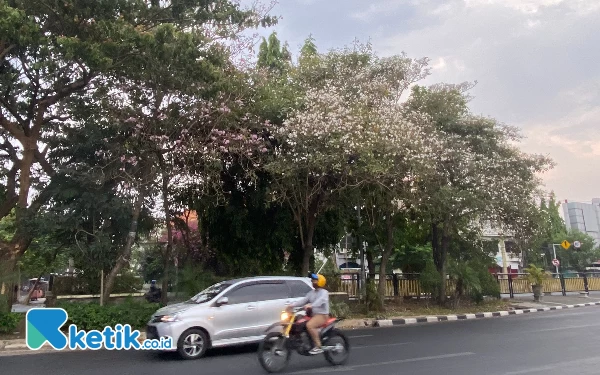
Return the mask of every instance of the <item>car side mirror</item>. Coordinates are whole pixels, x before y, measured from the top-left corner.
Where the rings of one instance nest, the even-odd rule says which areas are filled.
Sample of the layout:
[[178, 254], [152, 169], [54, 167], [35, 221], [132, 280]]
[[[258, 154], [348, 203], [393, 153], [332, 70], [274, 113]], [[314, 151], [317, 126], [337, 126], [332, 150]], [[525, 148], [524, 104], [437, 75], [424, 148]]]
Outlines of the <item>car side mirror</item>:
[[218, 299], [216, 303], [217, 307], [219, 307], [223, 305], [228, 304], [228, 302], [229, 302], [227, 297], [222, 297]]

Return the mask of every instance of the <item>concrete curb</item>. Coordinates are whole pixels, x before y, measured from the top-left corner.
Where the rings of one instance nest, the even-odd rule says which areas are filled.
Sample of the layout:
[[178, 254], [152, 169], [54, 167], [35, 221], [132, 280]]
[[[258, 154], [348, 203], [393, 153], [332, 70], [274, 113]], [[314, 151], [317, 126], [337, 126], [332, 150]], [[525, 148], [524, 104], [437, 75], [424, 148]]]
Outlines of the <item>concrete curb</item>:
[[[0, 340], [0, 353], [4, 352], [13, 351], [29, 350], [26, 344], [25, 339], [16, 339], [12, 340]], [[44, 347], [38, 350], [30, 350], [33, 352], [41, 352], [56, 351], [53, 349], [48, 347]], [[146, 339], [146, 333], [141, 331], [138, 340], [140, 343]], [[67, 349], [62, 351], [68, 351]]]
[[520, 309], [514, 310], [489, 312], [470, 314], [435, 316], [430, 316], [411, 318], [395, 318], [383, 320], [375, 320], [373, 327], [384, 327], [408, 325], [413, 324], [430, 323], [450, 321], [467, 320], [487, 318], [491, 318], [523, 314], [541, 312], [593, 306], [600, 306], [600, 302], [592, 302], [594, 303], [589, 303], [570, 305], [564, 305], [541, 308]]

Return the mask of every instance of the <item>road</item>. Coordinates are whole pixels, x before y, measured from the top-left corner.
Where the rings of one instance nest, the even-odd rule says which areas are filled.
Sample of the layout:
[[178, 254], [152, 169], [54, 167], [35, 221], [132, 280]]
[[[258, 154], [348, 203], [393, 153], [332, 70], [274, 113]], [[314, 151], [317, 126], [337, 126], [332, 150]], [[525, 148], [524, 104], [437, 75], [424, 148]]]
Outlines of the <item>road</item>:
[[[581, 308], [528, 314], [497, 318], [427, 324], [388, 328], [376, 328], [347, 331], [353, 345], [350, 362], [343, 368], [330, 367], [322, 356], [308, 358], [295, 355], [286, 372], [294, 374], [333, 374], [337, 373], [390, 375], [407, 374], [479, 375], [556, 374], [600, 374], [600, 318], [600, 307]], [[255, 346], [209, 352], [206, 358], [195, 361], [181, 361], [176, 355], [130, 351], [66, 352], [0, 357], [2, 374], [87, 375], [207, 374], [242, 375], [265, 374], [256, 358]]]

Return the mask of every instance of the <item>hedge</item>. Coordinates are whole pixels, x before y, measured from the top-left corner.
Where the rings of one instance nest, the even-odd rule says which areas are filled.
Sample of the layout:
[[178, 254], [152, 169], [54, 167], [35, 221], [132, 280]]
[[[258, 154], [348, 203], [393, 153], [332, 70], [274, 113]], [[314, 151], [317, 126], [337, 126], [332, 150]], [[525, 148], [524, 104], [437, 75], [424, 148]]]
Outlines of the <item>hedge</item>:
[[75, 324], [78, 329], [89, 330], [98, 330], [102, 331], [107, 325], [113, 327], [119, 324], [129, 324], [135, 329], [142, 329], [145, 327], [153, 313], [160, 307], [159, 304], [154, 304], [146, 302], [137, 302], [132, 300], [128, 300], [119, 304], [110, 304], [101, 306], [97, 303], [65, 302], [59, 301], [56, 306], [66, 310], [68, 314], [68, 321], [62, 328], [67, 329], [70, 324]]
[[24, 318], [24, 314], [20, 313], [14, 313], [0, 313], [0, 334], [12, 334], [17, 328], [20, 322]]

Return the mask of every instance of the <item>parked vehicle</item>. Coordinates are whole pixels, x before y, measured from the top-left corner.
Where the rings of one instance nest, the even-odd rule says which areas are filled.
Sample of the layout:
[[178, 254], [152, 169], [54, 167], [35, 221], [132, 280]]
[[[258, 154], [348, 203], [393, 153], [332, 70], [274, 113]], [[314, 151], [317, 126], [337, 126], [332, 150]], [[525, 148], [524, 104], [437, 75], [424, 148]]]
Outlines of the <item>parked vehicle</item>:
[[203, 357], [207, 349], [212, 348], [239, 345], [260, 342], [265, 336], [265, 331], [273, 322], [279, 319], [281, 311], [307, 294], [312, 288], [309, 278], [272, 276], [270, 277], [257, 277], [229, 280], [211, 286], [185, 302], [167, 306], [156, 311], [152, 316], [146, 328], [147, 338], [156, 339], [163, 337], [172, 337], [180, 356], [186, 359], [197, 359]]
[[[313, 340], [307, 332], [306, 325], [311, 318], [310, 309], [304, 314], [300, 313], [303, 308], [296, 308], [292, 315], [284, 311], [281, 315], [280, 321], [270, 326], [264, 339], [259, 346], [258, 355], [261, 366], [269, 373], [275, 373], [283, 370], [287, 367], [293, 351], [304, 356], [311, 356], [310, 351], [314, 346]], [[348, 360], [350, 349], [350, 344], [344, 333], [334, 327], [340, 319], [332, 317], [320, 327], [320, 338], [324, 356], [329, 363], [336, 366], [344, 364]], [[280, 326], [284, 329], [272, 330]]]

